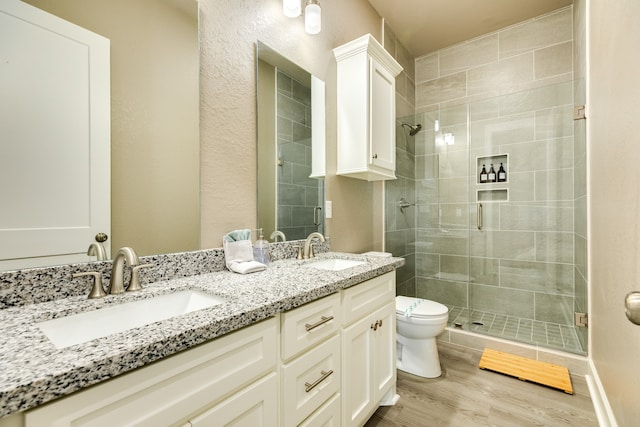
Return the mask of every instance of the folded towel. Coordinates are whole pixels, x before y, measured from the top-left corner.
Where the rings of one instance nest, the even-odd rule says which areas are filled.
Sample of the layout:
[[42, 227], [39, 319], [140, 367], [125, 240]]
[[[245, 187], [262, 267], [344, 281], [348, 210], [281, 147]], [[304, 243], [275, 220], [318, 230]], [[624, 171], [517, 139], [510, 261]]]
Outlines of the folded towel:
[[242, 274], [246, 274], [261, 271], [267, 268], [267, 266], [254, 260], [252, 244], [250, 240], [230, 241], [223, 239], [223, 244], [225, 256], [225, 263], [227, 268], [231, 271]]
[[240, 230], [235, 230], [228, 233], [224, 236], [223, 237], [223, 242], [234, 242], [239, 241], [250, 240], [251, 238], [251, 230], [247, 229], [244, 229]]
[[249, 261], [247, 262], [233, 262], [228, 265], [228, 268], [232, 271], [237, 273], [244, 274], [252, 273], [264, 270], [268, 267], [263, 264], [256, 261]]

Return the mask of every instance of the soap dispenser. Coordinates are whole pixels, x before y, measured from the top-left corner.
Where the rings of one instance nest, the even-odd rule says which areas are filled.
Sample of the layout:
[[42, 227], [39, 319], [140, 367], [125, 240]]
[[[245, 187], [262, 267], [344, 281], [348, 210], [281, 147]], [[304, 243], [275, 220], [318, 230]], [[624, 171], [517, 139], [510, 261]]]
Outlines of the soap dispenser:
[[258, 229], [259, 233], [259, 237], [253, 246], [253, 250], [254, 260], [268, 266], [270, 260], [269, 245], [268, 241], [264, 239], [263, 232], [262, 228]]

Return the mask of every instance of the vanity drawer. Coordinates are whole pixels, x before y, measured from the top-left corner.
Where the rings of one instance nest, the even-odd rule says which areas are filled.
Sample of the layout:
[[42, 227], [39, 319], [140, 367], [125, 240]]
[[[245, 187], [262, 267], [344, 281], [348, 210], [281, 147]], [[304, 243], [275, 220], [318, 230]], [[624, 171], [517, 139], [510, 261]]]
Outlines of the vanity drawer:
[[311, 414], [332, 396], [340, 391], [341, 379], [340, 337], [337, 335], [291, 362], [281, 367], [281, 378], [283, 426], [296, 426]]
[[340, 394], [336, 394], [320, 408], [302, 423], [298, 427], [336, 427], [340, 426], [341, 418]]
[[287, 360], [316, 344], [322, 341], [331, 335], [339, 331], [340, 325], [340, 294], [334, 294], [284, 313], [281, 315], [282, 351], [282, 359]]
[[343, 325], [348, 325], [374, 311], [378, 308], [394, 300], [396, 291], [395, 286], [396, 280], [395, 271], [393, 271], [346, 289], [342, 291]]

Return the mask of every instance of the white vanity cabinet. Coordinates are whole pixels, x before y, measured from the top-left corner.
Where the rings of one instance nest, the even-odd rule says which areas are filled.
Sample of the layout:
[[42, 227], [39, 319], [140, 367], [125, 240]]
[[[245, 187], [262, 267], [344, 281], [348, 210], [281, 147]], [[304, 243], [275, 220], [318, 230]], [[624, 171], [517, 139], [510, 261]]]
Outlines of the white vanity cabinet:
[[277, 347], [278, 325], [276, 317], [264, 321], [123, 375], [26, 412], [24, 416], [24, 427], [103, 426], [198, 426], [213, 425], [210, 420], [215, 419], [215, 425], [254, 426], [270, 427], [278, 424], [277, 392], [278, 386], [276, 370], [278, 355]]
[[363, 425], [379, 404], [395, 394], [395, 272], [392, 271], [192, 348], [27, 411], [0, 420], [0, 427], [135, 426], [201, 427], [205, 426], [288, 427], [352, 426]]
[[343, 379], [342, 383], [343, 427], [362, 426], [388, 394], [395, 394], [396, 373], [395, 312], [395, 273], [392, 272], [344, 290], [342, 303], [343, 313], [342, 352]]
[[338, 78], [337, 85], [338, 132], [337, 141], [337, 174], [370, 181], [395, 179], [395, 120], [395, 78], [403, 69], [393, 58], [369, 33], [368, 34], [334, 49], [334, 54], [337, 61]]
[[326, 420], [336, 416], [333, 423], [339, 426], [341, 373], [341, 351], [340, 347], [341, 305], [340, 293], [337, 293], [281, 314], [281, 351], [282, 363], [280, 368], [281, 390], [281, 408], [282, 418], [280, 426], [287, 427], [302, 425], [327, 425]]

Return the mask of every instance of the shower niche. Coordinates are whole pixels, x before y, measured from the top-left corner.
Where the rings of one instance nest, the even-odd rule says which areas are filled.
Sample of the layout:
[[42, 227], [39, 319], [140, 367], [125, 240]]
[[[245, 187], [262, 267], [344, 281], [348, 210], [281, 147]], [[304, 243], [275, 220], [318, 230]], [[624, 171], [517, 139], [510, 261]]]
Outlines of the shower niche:
[[479, 202], [500, 202], [509, 200], [508, 190], [509, 174], [509, 154], [496, 154], [494, 155], [477, 157], [475, 165], [475, 180], [477, 189], [476, 200]]

